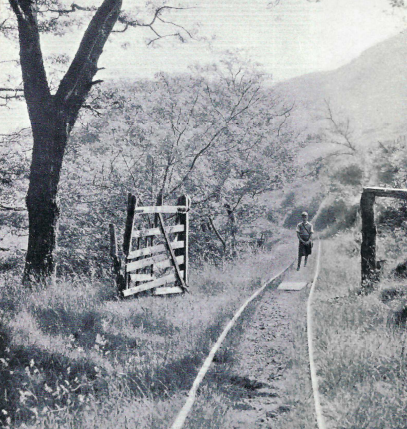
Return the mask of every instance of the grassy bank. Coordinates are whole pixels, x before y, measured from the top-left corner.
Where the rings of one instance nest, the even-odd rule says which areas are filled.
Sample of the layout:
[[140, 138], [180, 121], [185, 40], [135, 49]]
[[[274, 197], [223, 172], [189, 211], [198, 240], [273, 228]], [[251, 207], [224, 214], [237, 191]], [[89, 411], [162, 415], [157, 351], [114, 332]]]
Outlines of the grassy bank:
[[[317, 286], [314, 315], [316, 328], [315, 339], [317, 364], [324, 411], [329, 428], [349, 428], [393, 429], [406, 427], [407, 415], [406, 399], [407, 395], [407, 372], [405, 348], [406, 340], [405, 326], [396, 321], [394, 316], [405, 300], [404, 295], [406, 291], [405, 282], [399, 282], [389, 271], [371, 294], [360, 296], [360, 266], [359, 247], [352, 233], [343, 233], [324, 243], [321, 264], [321, 271]], [[382, 241], [379, 245], [386, 246], [386, 242]]]
[[24, 291], [15, 277], [4, 277], [0, 293], [1, 322], [0, 353], [0, 373], [1, 377], [0, 410], [3, 425], [12, 427], [95, 428], [125, 427], [132, 428], [166, 428], [182, 404], [183, 399], [211, 345], [215, 341], [227, 321], [245, 298], [268, 277], [286, 263], [287, 255], [294, 251], [291, 245], [281, 245], [277, 251], [265, 254], [249, 255], [226, 264], [222, 267], [206, 266], [191, 273], [191, 294], [169, 298], [149, 297], [120, 301], [115, 298], [114, 289], [110, 282], [101, 283], [78, 279], [74, 281], [62, 282], [46, 290]]

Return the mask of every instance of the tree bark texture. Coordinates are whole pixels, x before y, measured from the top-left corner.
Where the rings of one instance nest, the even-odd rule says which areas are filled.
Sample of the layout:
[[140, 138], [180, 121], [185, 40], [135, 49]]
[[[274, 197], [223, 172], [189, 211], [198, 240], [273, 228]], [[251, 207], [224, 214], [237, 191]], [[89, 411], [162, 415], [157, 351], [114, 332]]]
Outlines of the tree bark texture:
[[371, 192], [363, 192], [361, 198], [362, 237], [361, 254], [361, 266], [362, 286], [367, 287], [371, 286], [371, 283], [377, 279], [376, 260], [376, 228], [374, 216], [374, 212], [375, 194]]
[[97, 62], [102, 52], [104, 45], [116, 22], [120, 12], [122, 0], [104, 0], [92, 19], [84, 35], [80, 46], [72, 63], [60, 84], [56, 95], [51, 95], [43, 62], [37, 18], [37, 3], [32, 0], [8, 0], [17, 18], [19, 33], [20, 57], [24, 87], [24, 92], [31, 124], [33, 137], [33, 150], [28, 191], [26, 200], [29, 220], [29, 235], [24, 276], [24, 282], [43, 281], [55, 274], [55, 262], [54, 253], [56, 248], [59, 213], [57, 198], [61, 170], [66, 147], [71, 130], [77, 118], [79, 111], [93, 84], [92, 80], [97, 72]]

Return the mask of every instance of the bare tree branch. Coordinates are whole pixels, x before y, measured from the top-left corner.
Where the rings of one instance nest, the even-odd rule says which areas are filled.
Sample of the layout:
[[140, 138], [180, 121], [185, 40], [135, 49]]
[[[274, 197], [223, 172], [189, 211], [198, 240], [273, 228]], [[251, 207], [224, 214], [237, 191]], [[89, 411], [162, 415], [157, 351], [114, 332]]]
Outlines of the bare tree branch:
[[212, 137], [206, 145], [202, 148], [194, 155], [193, 160], [189, 168], [184, 176], [178, 184], [174, 187], [172, 189], [169, 193], [171, 194], [181, 187], [184, 182], [185, 182], [189, 175], [193, 170], [198, 159], [211, 147], [213, 143], [221, 133], [222, 132], [227, 129], [227, 126], [223, 126], [225, 127], [220, 128]]
[[157, 41], [165, 38], [174, 37], [178, 37], [178, 38], [183, 44], [185, 41], [185, 40], [180, 33], [175, 33], [163, 35], [163, 36], [158, 34], [153, 28], [152, 31], [158, 36], [155, 38], [150, 40], [147, 44], [149, 46], [156, 42]]
[[26, 211], [27, 209], [23, 207], [18, 207], [8, 206], [1, 204], [0, 205], [0, 210], [5, 211]]
[[[0, 92], [6, 93], [6, 95], [0, 95], [0, 100], [5, 100], [5, 103], [0, 104], [0, 106], [4, 107], [7, 106], [9, 101], [14, 99], [15, 100], [19, 100], [24, 98], [24, 94], [20, 93], [24, 91], [23, 89], [17, 88], [0, 88]], [[10, 93], [15, 93], [13, 94], [8, 94]]]
[[150, 22], [143, 22], [138, 20], [134, 20], [127, 18], [123, 12], [118, 18], [118, 22], [124, 25], [123, 29], [111, 31], [117, 33], [122, 33], [126, 31], [131, 27], [143, 27], [148, 28], [154, 33], [155, 37], [146, 44], [150, 45], [154, 44], [158, 40], [170, 37], [177, 37], [181, 42], [185, 42], [185, 39], [180, 32], [161, 35], [155, 27], [156, 22], [159, 21], [164, 24], [174, 26], [184, 31], [189, 38], [193, 39], [192, 33], [183, 26], [170, 21], [165, 20], [161, 15], [166, 11], [177, 10], [181, 10], [192, 9], [190, 8], [179, 7], [169, 6], [161, 6], [155, 10], [154, 14]]
[[88, 110], [96, 115], [96, 116], [101, 117], [102, 115], [102, 113], [95, 108], [90, 104], [83, 104], [82, 107], [83, 108]]
[[43, 13], [48, 12], [52, 12], [57, 13], [60, 15], [64, 15], [72, 13], [78, 11], [76, 10], [83, 11], [96, 11], [97, 7], [94, 6], [88, 7], [81, 6], [75, 3], [71, 3], [71, 9], [53, 9], [49, 8], [45, 10], [39, 11]]
[[13, 92], [22, 92], [25, 90], [22, 88], [0, 88], [0, 92], [8, 92], [6, 91]]
[[384, 146], [384, 144], [380, 141], [378, 141], [379, 146], [382, 148], [385, 153], [389, 153], [389, 149]]
[[213, 221], [211, 217], [208, 217], [208, 219], [213, 230], [218, 238], [221, 242], [223, 246], [225, 253], [226, 251], [226, 241], [224, 240], [215, 226]]
[[351, 139], [350, 122], [348, 118], [346, 122], [345, 128], [343, 128], [343, 125], [338, 123], [334, 118], [331, 107], [329, 101], [325, 99], [325, 103], [327, 108], [328, 115], [325, 119], [329, 121], [333, 128], [333, 132], [341, 137], [345, 141], [343, 142], [332, 140], [331, 143], [342, 146], [346, 147], [356, 153], [356, 146], [352, 143]]
[[245, 196], [247, 194], [243, 193], [242, 194], [238, 199], [236, 203], [233, 208], [232, 210], [231, 208], [231, 212], [234, 213], [238, 206], [241, 202]]
[[184, 27], [171, 21], [167, 21], [163, 19], [160, 17], [157, 18], [163, 23], [167, 24], [172, 25], [185, 31], [190, 38], [193, 39], [194, 39], [193, 35]]

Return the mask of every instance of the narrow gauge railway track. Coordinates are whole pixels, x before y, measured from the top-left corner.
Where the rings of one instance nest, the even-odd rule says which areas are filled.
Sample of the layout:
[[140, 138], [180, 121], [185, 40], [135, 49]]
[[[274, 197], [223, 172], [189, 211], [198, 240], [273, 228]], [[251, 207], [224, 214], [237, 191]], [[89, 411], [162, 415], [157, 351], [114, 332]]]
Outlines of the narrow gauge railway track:
[[[273, 286], [274, 290], [281, 281], [284, 275], [293, 265], [297, 261], [293, 260], [286, 267], [267, 281], [246, 300], [226, 326], [216, 342], [213, 346], [198, 373], [188, 394], [186, 402], [177, 415], [170, 429], [182, 429], [189, 414], [195, 402], [197, 391], [212, 363], [215, 355], [219, 349], [227, 335], [241, 315], [250, 303], [255, 299], [267, 288]], [[321, 241], [318, 239], [318, 250], [315, 271], [307, 303], [307, 325], [308, 347], [311, 381], [314, 399], [316, 419], [319, 429], [325, 429], [325, 423], [320, 400], [318, 379], [314, 359], [313, 333], [312, 312], [312, 301], [319, 272], [320, 267]]]

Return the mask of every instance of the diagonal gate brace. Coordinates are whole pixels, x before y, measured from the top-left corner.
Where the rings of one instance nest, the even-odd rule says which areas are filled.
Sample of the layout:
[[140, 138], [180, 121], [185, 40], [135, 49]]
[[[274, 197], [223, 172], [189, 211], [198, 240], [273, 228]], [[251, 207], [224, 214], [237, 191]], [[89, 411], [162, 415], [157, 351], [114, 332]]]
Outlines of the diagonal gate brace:
[[159, 220], [159, 225], [165, 240], [167, 249], [169, 250], [170, 256], [176, 272], [176, 275], [180, 283], [182, 288], [184, 292], [189, 290], [181, 274], [179, 266], [174, 252], [171, 246], [171, 243], [164, 224], [163, 218], [161, 213], [157, 213], [157, 216]]

